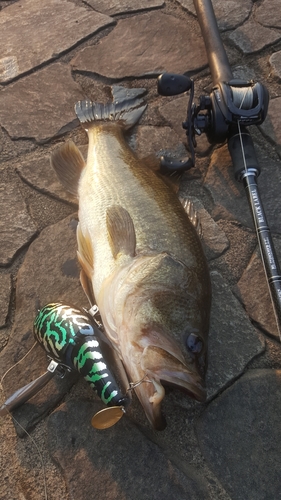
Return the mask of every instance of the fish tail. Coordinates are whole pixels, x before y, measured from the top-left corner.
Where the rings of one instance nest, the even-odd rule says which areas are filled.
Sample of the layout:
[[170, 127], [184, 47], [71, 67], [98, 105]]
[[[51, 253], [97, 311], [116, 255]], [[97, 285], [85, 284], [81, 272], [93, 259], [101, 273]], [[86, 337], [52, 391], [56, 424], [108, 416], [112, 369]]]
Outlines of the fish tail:
[[92, 102], [91, 100], [78, 101], [75, 106], [75, 112], [80, 122], [87, 128], [87, 124], [100, 121], [107, 122], [118, 122], [123, 128], [128, 129], [134, 126], [138, 121], [146, 108], [146, 105], [141, 97], [144, 93], [146, 89], [129, 89], [118, 86], [113, 86], [112, 89], [113, 102], [105, 104]]

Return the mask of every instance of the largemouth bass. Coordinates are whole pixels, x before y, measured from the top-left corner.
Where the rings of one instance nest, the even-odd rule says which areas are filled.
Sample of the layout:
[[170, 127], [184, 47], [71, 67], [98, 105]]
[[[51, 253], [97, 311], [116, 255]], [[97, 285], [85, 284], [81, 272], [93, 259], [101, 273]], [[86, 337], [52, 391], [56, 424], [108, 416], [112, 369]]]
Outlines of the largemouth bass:
[[152, 426], [157, 429], [163, 428], [163, 418], [161, 412], [161, 402], [165, 393], [162, 383], [173, 385], [184, 390], [198, 401], [205, 401], [204, 375], [206, 370], [207, 342], [211, 297], [210, 279], [207, 264], [198, 235], [183, 207], [173, 190], [134, 153], [125, 140], [124, 132], [138, 121], [145, 108], [135, 88], [131, 98], [128, 89], [119, 90], [112, 103], [105, 105], [84, 100], [76, 104], [76, 114], [88, 133], [89, 143], [87, 163], [73, 143], [68, 143], [53, 154], [51, 162], [58, 176], [68, 190], [79, 197], [79, 223], [77, 228], [78, 258], [82, 268], [82, 281], [85, 290], [85, 274], [91, 286], [100, 312], [106, 334], [121, 358], [128, 376]]

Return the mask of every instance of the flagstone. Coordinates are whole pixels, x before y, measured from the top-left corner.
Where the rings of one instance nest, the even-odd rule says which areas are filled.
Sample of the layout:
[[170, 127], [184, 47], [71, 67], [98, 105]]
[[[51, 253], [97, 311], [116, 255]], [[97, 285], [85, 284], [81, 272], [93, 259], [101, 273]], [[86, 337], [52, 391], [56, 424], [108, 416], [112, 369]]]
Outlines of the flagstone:
[[269, 104], [268, 110], [267, 117], [264, 122], [260, 127], [263, 132], [274, 144], [275, 148], [281, 158], [281, 97], [280, 97], [270, 99]]
[[[5, 325], [7, 321], [11, 296], [12, 287], [11, 276], [10, 274], [1, 274], [0, 277], [0, 327], [1, 329]], [[1, 341], [0, 343], [0, 348], [1, 346]]]
[[84, 95], [78, 84], [72, 79], [70, 66], [60, 63], [55, 63], [39, 71], [11, 84], [0, 92], [0, 123], [6, 130], [12, 139], [27, 138], [35, 138], [37, 142], [44, 142], [55, 136], [61, 135], [72, 129], [79, 124], [75, 116], [74, 107], [76, 101], [83, 99]]
[[164, 6], [164, 0], [142, 0], [141, 4], [138, 0], [87, 0], [87, 4], [97, 11], [110, 16], [127, 13], [139, 12], [143, 10], [149, 10], [157, 8]]
[[[23, 359], [35, 341], [33, 334], [33, 323], [38, 310], [46, 304], [52, 302], [60, 302], [81, 307], [87, 307], [87, 300], [79, 281], [79, 269], [76, 257], [76, 230], [77, 222], [73, 214], [57, 224], [52, 225], [43, 230], [35, 241], [30, 245], [17, 276], [16, 297], [16, 314], [8, 345], [0, 354], [0, 377], [10, 368], [14, 366], [7, 374], [2, 382], [7, 397], [18, 389], [36, 378], [47, 370], [48, 361], [46, 352], [38, 345]], [[62, 380], [56, 376], [49, 382], [47, 386], [29, 401], [16, 411], [16, 419], [27, 429], [44, 417], [58, 402], [69, 389], [76, 379], [76, 375], [68, 375]], [[22, 358], [21, 364], [14, 365]], [[18, 429], [18, 433], [22, 435], [22, 430]]]
[[262, 25], [274, 28], [281, 28], [281, 17], [280, 0], [263, 0], [261, 4], [258, 5], [254, 16], [257, 22], [261, 23]]
[[281, 79], [281, 51], [277, 51], [270, 56], [269, 61], [271, 67], [273, 71], [273, 74], [276, 76], [280, 79]]
[[[82, 49], [71, 62], [73, 69], [78, 71], [95, 73], [113, 79], [118, 79], [135, 76], [136, 77], [160, 74], [165, 71], [181, 73], [200, 69], [207, 64], [203, 41], [198, 26], [192, 23], [178, 19], [170, 15], [165, 15], [160, 12], [153, 12], [136, 16], [120, 20], [115, 28], [97, 44]], [[192, 37], [189, 35], [192, 28]], [[182, 43], [185, 39], [186, 43]]]
[[258, 52], [267, 47], [280, 40], [281, 38], [281, 33], [276, 30], [265, 27], [258, 23], [252, 18], [237, 28], [229, 35], [229, 39], [245, 54], [250, 54]]
[[[261, 327], [261, 329], [269, 333], [279, 341], [279, 333], [277, 328], [275, 316], [269, 293], [267, 280], [262, 263], [259, 250], [256, 250], [254, 253], [237, 286], [240, 293], [240, 297], [245, 307], [246, 311], [252, 320]], [[277, 256], [280, 263], [281, 255], [281, 242], [280, 238], [274, 237], [274, 244]]]
[[15, 176], [8, 176], [7, 174], [2, 177], [3, 180], [0, 184], [0, 211], [1, 215], [0, 222], [0, 232], [1, 236], [0, 241], [0, 265], [5, 266], [10, 265], [15, 256], [22, 247], [28, 244], [33, 237], [35, 236], [37, 229], [33, 221], [29, 215], [27, 209], [25, 202], [22, 196]]
[[0, 69], [0, 82], [7, 82], [45, 63], [54, 59], [88, 37], [101, 29], [115, 23], [111, 18], [102, 14], [77, 5], [73, 2], [64, 0], [49, 0], [45, 2], [38, 0], [20, 0], [7, 7], [0, 12], [0, 44], [1, 48]]
[[[281, 370], [261, 369], [259, 370], [250, 370], [221, 395], [213, 401], [199, 419], [196, 430], [201, 450], [210, 468], [215, 474], [232, 500], [252, 499], [259, 500], [268, 500], [280, 498], [280, 474], [281, 462], [279, 445], [281, 438], [280, 413], [281, 409], [281, 393], [280, 388]], [[243, 341], [240, 348], [243, 350]]]
[[244, 309], [230, 290], [228, 284], [217, 271], [211, 271], [212, 289], [212, 302], [211, 323], [209, 335], [208, 362], [208, 367], [206, 379], [207, 391], [208, 398], [212, 398], [216, 394], [226, 387], [245, 371], [246, 367], [252, 359], [263, 352], [265, 348], [264, 339], [252, 325]]
[[[250, 14], [252, 7], [252, 0], [213, 0], [212, 2], [219, 29], [221, 30], [232, 29], [244, 22]], [[194, 5], [193, 0], [177, 0], [184, 8], [196, 16], [196, 11]]]

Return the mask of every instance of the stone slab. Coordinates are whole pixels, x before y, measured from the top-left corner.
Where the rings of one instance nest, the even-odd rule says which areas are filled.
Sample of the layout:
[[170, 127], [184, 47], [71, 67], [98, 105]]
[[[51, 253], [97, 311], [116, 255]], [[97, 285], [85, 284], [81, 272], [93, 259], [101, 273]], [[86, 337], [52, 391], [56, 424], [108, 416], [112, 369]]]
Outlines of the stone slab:
[[277, 51], [270, 56], [269, 61], [270, 65], [272, 69], [272, 74], [280, 79], [281, 79], [281, 51]]
[[[252, 216], [243, 185], [235, 180], [231, 159], [226, 145], [217, 149], [213, 152], [208, 170], [204, 181], [204, 185], [210, 192], [215, 203], [215, 207], [212, 214], [215, 220], [222, 218], [222, 219], [235, 220], [248, 227], [253, 228]], [[258, 185], [261, 198], [271, 230], [280, 233], [281, 229], [280, 222], [281, 199], [279, 195], [281, 180], [280, 162], [272, 159], [268, 157], [266, 151], [255, 143], [255, 148], [259, 164], [261, 168], [261, 173], [258, 179]]]
[[281, 370], [250, 370], [220, 396], [210, 404], [199, 420], [197, 427], [197, 433], [201, 450], [210, 468], [215, 474], [230, 496], [231, 500], [243, 500], [247, 499], [264, 500], [280, 499], [281, 480], [280, 475], [281, 464], [280, 451], [281, 429], [280, 421], [281, 403]]
[[[249, 263], [237, 285], [241, 299], [249, 316], [254, 321], [264, 330], [279, 340], [279, 335], [269, 293], [267, 281], [261, 259], [259, 250], [256, 250], [253, 255]], [[281, 260], [281, 242], [280, 238], [273, 238], [275, 249], [279, 263]]]
[[63, 471], [67, 484], [70, 500], [84, 500], [102, 498], [109, 500], [121, 499], [126, 500], [136, 499], [149, 500], [153, 499], [158, 500], [200, 500], [210, 498], [204, 482], [188, 476], [188, 468], [178, 469], [150, 439], [146, 438], [130, 420], [125, 417], [110, 429], [99, 431], [91, 427], [90, 422], [93, 415], [99, 408], [96, 402], [75, 399], [63, 405], [50, 416], [48, 423], [48, 442], [53, 458]]
[[89, 10], [72, 2], [64, 0], [51, 0], [43, 3], [39, 0], [20, 0], [2, 10], [0, 14], [0, 46], [2, 46], [0, 64], [0, 82], [7, 82], [57, 57], [97, 31], [114, 23], [112, 19], [100, 13]]
[[[182, 126], [182, 122], [186, 121], [187, 116], [188, 96], [184, 95], [186, 96], [176, 97], [171, 101], [159, 107], [159, 111], [161, 115], [177, 134], [180, 139], [187, 142], [186, 133]], [[204, 133], [202, 136], [196, 136], [197, 145], [196, 150], [196, 154], [204, 155], [208, 153], [211, 147]]]
[[[212, 0], [212, 2], [219, 29], [222, 31], [230, 29], [233, 29], [244, 22], [248, 17], [251, 11], [252, 7], [252, 0]], [[193, 0], [176, 0], [181, 4], [183, 8], [195, 15], [196, 15], [196, 11], [194, 5]]]
[[[23, 181], [30, 185], [41, 192], [52, 196], [58, 199], [78, 205], [77, 198], [67, 192], [58, 179], [53, 169], [50, 164], [50, 155], [37, 159], [31, 160], [27, 162], [23, 162], [17, 167], [17, 171]], [[79, 148], [83, 154], [86, 153], [84, 157], [86, 159], [87, 150], [87, 146], [83, 148]]]
[[[57, 301], [87, 307], [87, 301], [79, 281], [79, 270], [76, 258], [76, 228], [77, 222], [72, 215], [62, 221], [43, 230], [38, 237], [30, 246], [17, 276], [16, 297], [16, 312], [13, 328], [8, 345], [0, 355], [1, 376], [27, 353], [34, 343], [33, 332], [32, 334], [33, 322], [37, 311], [47, 303]], [[55, 378], [37, 395], [16, 411], [16, 417], [24, 427], [28, 429], [41, 419], [50, 409], [54, 407], [73, 383], [73, 378], [68, 376], [63, 380]], [[23, 360], [18, 365], [8, 372], [3, 381], [3, 386], [7, 397], [21, 387], [42, 374], [46, 370], [48, 363], [46, 354], [40, 346], [36, 345], [35, 349]]]
[[159, 157], [163, 155], [177, 158], [187, 154], [185, 147], [175, 132], [169, 127], [163, 127], [145, 126], [146, 125], [137, 127], [135, 142], [135, 148], [139, 157], [145, 158], [146, 156], [153, 155]]
[[164, 0], [142, 0], [141, 4], [138, 0], [87, 0], [87, 4], [97, 11], [110, 16], [118, 15], [128, 13], [139, 12], [143, 10], [149, 10], [157, 8], [164, 6]]
[[21, 80], [11, 84], [0, 93], [0, 123], [7, 131], [12, 139], [27, 138], [34, 138], [39, 142], [44, 142], [55, 136], [65, 133], [78, 125], [74, 111], [74, 106], [77, 101], [83, 99], [84, 95], [81, 90], [78, 84], [76, 84], [71, 75], [71, 71], [68, 65], [60, 63], [55, 63]]
[[212, 299], [211, 322], [209, 336], [208, 359], [208, 368], [206, 378], [207, 393], [208, 399], [213, 397], [232, 382], [243, 373], [249, 362], [255, 357], [264, 351], [265, 345], [263, 338], [252, 325], [244, 309], [231, 292], [228, 285], [217, 271], [211, 271], [212, 291]]
[[266, 119], [260, 127], [262, 131], [274, 144], [275, 148], [281, 158], [281, 97], [277, 97], [269, 101], [269, 105], [268, 112]]
[[265, 26], [276, 28], [281, 28], [281, 13], [280, 4], [279, 0], [263, 0], [261, 4], [257, 8], [255, 12], [255, 16], [256, 21]]
[[7, 321], [9, 309], [9, 303], [10, 305], [12, 287], [11, 276], [10, 274], [1, 274], [0, 277], [0, 328], [4, 327]]
[[258, 23], [252, 18], [248, 21], [247, 21], [241, 26], [237, 28], [229, 35], [229, 39], [245, 54], [250, 54], [261, 51], [263, 49], [271, 45], [281, 39], [281, 33], [276, 30], [265, 27]]
[[[165, 15], [160, 12], [152, 12], [146, 14], [135, 16], [120, 20], [115, 28], [96, 45], [82, 49], [71, 62], [72, 68], [79, 71], [95, 73], [115, 80], [128, 77], [138, 77], [152, 75], [157, 75], [165, 71], [180, 73], [197, 70], [207, 64], [204, 46], [198, 26], [191, 25], [188, 21], [182, 21], [170, 15]], [[186, 40], [186, 43], [179, 43], [178, 40]]]
[[19, 251], [23, 247], [35, 236], [37, 229], [33, 221], [29, 215], [25, 202], [21, 194], [16, 177], [11, 175], [8, 176], [8, 172], [3, 173], [2, 171], [0, 186], [0, 211], [1, 215], [0, 220], [0, 232], [1, 236], [0, 243], [0, 265], [5, 266], [11, 264], [15, 256]]
[[196, 211], [201, 228], [201, 239], [203, 247], [207, 260], [212, 260], [217, 258], [228, 249], [229, 245], [229, 241], [224, 232], [212, 218], [199, 200], [192, 196], [188, 196], [187, 200], [192, 202], [195, 211]]

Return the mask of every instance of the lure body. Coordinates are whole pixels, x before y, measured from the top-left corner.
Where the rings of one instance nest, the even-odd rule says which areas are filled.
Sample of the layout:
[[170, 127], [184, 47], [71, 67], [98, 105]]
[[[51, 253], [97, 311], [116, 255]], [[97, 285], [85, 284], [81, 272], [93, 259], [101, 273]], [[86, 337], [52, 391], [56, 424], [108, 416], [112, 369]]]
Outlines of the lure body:
[[[126, 407], [130, 401], [128, 396], [124, 395], [126, 391], [125, 382], [120, 380], [117, 382], [116, 377], [108, 367], [116, 364], [116, 359], [112, 360], [112, 349], [107, 340], [96, 326], [94, 321], [91, 316], [81, 309], [60, 303], [51, 303], [44, 306], [37, 315], [34, 321], [34, 334], [36, 339], [49, 355], [58, 362], [62, 363], [72, 370], [77, 370], [97, 393], [106, 406], [122, 406]], [[116, 366], [116, 374], [120, 370]], [[123, 383], [124, 387], [120, 388]]]

